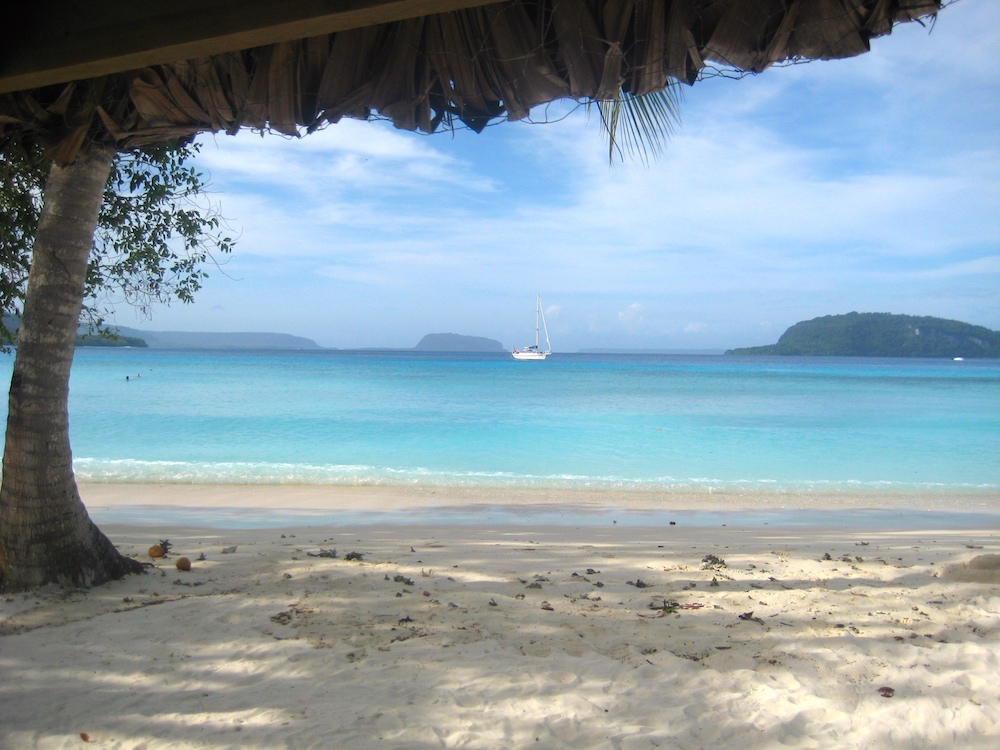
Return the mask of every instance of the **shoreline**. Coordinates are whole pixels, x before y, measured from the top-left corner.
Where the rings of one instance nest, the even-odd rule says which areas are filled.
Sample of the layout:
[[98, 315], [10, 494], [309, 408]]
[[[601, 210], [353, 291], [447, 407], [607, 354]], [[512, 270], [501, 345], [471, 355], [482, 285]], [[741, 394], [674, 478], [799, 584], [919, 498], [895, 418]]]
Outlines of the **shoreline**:
[[489, 488], [464, 489], [445, 487], [285, 485], [79, 484], [80, 495], [96, 523], [239, 529], [308, 526], [512, 526], [595, 527], [617, 525], [628, 528], [665, 527], [678, 523], [686, 527], [718, 527], [730, 524], [751, 527], [796, 527], [912, 530], [916, 529], [1000, 528], [1000, 495], [994, 493], [950, 494], [742, 493], [698, 494], [569, 490], [512, 490]]
[[702, 492], [670, 492], [618, 490], [494, 488], [490, 487], [463, 488], [426, 486], [269, 485], [155, 483], [147, 484], [78, 482], [81, 497], [88, 508], [119, 508], [133, 506], [275, 510], [377, 512], [443, 508], [529, 507], [574, 508], [586, 511], [612, 510], [646, 512], [661, 511], [855, 511], [865, 509], [959, 513], [1000, 514], [1000, 491], [915, 491], [788, 491], [782, 490]]

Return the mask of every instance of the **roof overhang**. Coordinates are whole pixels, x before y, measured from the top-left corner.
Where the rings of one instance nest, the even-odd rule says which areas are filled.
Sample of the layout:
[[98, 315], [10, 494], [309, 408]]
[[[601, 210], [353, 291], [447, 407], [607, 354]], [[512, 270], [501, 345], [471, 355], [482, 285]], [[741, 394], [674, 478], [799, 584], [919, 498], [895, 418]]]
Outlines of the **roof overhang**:
[[498, 0], [166, 0], [101, 0], [93, 3], [76, 0], [17, 0], [4, 12], [5, 22], [0, 28], [0, 94], [102, 76], [150, 66], [240, 50], [385, 23], [490, 4]]
[[400, 128], [428, 132], [462, 123], [478, 131], [495, 119], [524, 119], [535, 106], [561, 99], [600, 101], [653, 94], [679, 82], [694, 83], [708, 65], [756, 73], [787, 60], [844, 58], [868, 52], [871, 38], [890, 33], [895, 24], [936, 14], [941, 0], [672, 0], [668, 3], [627, 0], [179, 0], [107, 0], [88, 4], [79, 0], [18, 0], [0, 28], [0, 146], [11, 138], [33, 138], [57, 164], [70, 164], [86, 142], [100, 142], [125, 151], [209, 131], [234, 133], [246, 127], [298, 136], [348, 117], [363, 119], [381, 115]]

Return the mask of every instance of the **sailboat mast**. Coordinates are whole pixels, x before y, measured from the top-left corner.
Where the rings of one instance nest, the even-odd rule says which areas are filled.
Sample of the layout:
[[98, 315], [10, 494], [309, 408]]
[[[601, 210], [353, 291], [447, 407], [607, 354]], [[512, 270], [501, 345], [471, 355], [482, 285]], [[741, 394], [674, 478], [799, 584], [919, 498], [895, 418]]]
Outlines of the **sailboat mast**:
[[536, 295], [536, 341], [535, 346], [538, 347], [539, 341], [539, 318], [541, 313], [540, 302], [540, 295]]

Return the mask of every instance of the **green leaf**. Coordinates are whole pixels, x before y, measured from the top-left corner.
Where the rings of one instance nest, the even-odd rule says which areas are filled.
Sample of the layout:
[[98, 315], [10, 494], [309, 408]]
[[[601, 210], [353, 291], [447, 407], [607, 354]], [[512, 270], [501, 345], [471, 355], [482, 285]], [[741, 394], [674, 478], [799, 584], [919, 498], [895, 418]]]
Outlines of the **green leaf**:
[[624, 159], [625, 152], [631, 157], [638, 156], [644, 164], [648, 164], [651, 156], [658, 156], [673, 133], [674, 128], [680, 121], [680, 103], [682, 96], [679, 83], [673, 82], [662, 90], [638, 96], [622, 91], [614, 99], [597, 101], [597, 106], [600, 114], [601, 122], [609, 147], [609, 162], [613, 162], [615, 158]]
[[[207, 181], [189, 163], [200, 149], [197, 144], [176, 141], [116, 155], [105, 193], [88, 269], [84, 317], [93, 327], [101, 328], [104, 318], [121, 302], [136, 306], [147, 316], [155, 303], [190, 302], [206, 275], [202, 265], [214, 263], [233, 250], [233, 240], [219, 230], [226, 225], [216, 206], [206, 198]], [[39, 148], [31, 143], [9, 139], [0, 142], [0, 307], [5, 315], [17, 315], [22, 301], [49, 163]], [[0, 345], [13, 342], [12, 333], [0, 322]]]

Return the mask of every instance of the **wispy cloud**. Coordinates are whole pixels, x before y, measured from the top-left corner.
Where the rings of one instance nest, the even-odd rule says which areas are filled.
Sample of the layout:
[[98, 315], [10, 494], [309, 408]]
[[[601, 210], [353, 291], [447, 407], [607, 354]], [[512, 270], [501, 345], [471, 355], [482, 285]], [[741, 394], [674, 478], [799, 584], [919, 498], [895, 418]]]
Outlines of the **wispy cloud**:
[[639, 303], [633, 303], [624, 310], [618, 313], [618, 320], [627, 325], [635, 323], [639, 323], [643, 321], [643, 306]]
[[288, 190], [303, 196], [337, 196], [352, 189], [363, 187], [371, 194], [397, 193], [430, 185], [461, 185], [465, 190], [490, 192], [496, 185], [486, 176], [469, 177], [469, 166], [431, 144], [430, 140], [365, 122], [347, 120], [303, 138], [290, 138], [270, 134], [262, 136], [241, 132], [238, 137], [204, 136], [199, 165], [214, 175], [225, 176], [227, 184], [254, 192]]

